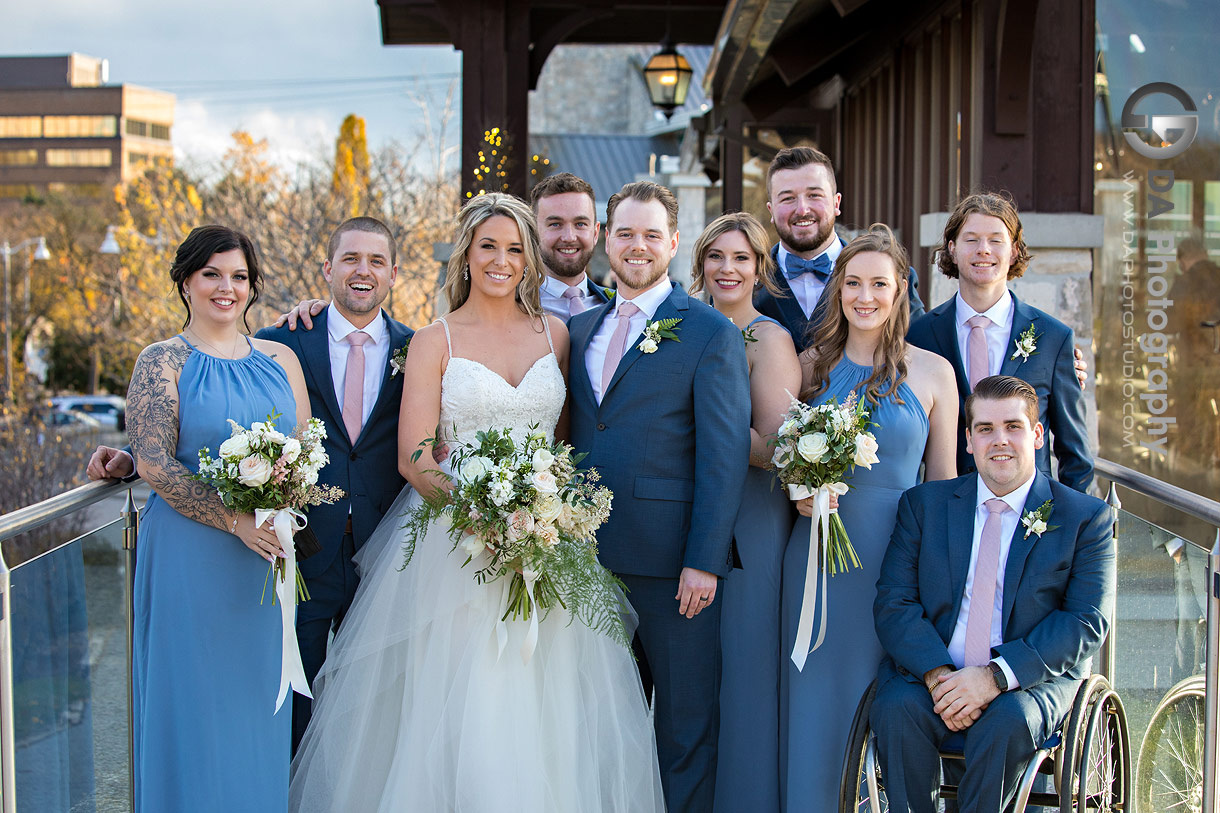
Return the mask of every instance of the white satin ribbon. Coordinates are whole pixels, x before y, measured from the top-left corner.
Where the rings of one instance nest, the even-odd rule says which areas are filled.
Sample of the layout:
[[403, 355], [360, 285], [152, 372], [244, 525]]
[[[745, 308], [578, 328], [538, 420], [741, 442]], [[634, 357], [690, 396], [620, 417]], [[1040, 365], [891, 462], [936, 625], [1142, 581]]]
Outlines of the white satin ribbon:
[[521, 646], [520, 653], [523, 664], [528, 664], [536, 647], [539, 634], [539, 606], [534, 592], [538, 577], [537, 573], [528, 569], [524, 569], [522, 574], [525, 585], [527, 606], [530, 614], [530, 625], [526, 636]]
[[297, 566], [293, 532], [304, 528], [307, 522], [304, 515], [290, 508], [276, 509], [255, 509], [255, 527], [260, 527], [270, 518], [278, 540], [285, 555], [283, 577], [275, 576], [275, 592], [280, 606], [282, 626], [282, 650], [280, 683], [275, 708], [278, 713], [290, 689], [306, 697], [312, 698], [301, 660], [295, 627], [297, 579]]
[[[795, 642], [790, 658], [799, 671], [803, 670], [808, 655], [817, 650], [823, 643], [827, 624], [826, 587], [828, 569], [826, 563], [830, 529], [830, 515], [838, 510], [830, 508], [830, 497], [832, 493], [841, 496], [849, 489], [844, 483], [830, 483], [814, 489], [800, 484], [789, 484], [788, 489], [790, 499], [797, 501], [810, 497], [814, 498], [813, 515], [810, 527], [810, 540], [805, 575], [803, 594]], [[810, 647], [814, 621], [815, 607], [819, 602], [820, 593], [820, 622], [817, 640]], [[821, 582], [819, 591], [819, 570]]]

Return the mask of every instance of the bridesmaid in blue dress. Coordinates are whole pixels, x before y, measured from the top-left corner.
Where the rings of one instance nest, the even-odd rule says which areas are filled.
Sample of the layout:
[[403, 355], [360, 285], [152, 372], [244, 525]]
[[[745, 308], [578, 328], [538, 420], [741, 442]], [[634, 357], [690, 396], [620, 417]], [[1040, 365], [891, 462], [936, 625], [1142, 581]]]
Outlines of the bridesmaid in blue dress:
[[782, 560], [795, 514], [782, 489], [774, 481], [769, 443], [801, 382], [801, 370], [790, 333], [777, 322], [758, 313], [751, 300], [760, 285], [777, 294], [774, 264], [769, 256], [767, 236], [762, 224], [749, 213], [730, 213], [713, 220], [698, 239], [693, 250], [692, 293], [707, 290], [716, 309], [742, 327], [750, 371], [752, 410], [751, 462], [733, 534], [741, 564], [725, 579], [721, 623], [722, 666], [715, 810], [777, 813], [779, 809], [779, 731], [780, 581]]
[[834, 399], [841, 403], [854, 392], [870, 412], [880, 460], [869, 469], [858, 467], [848, 479], [851, 490], [838, 500], [838, 511], [863, 566], [828, 578], [826, 598], [827, 628], [824, 643], [808, 657], [802, 672], [790, 661], [804, 592], [811, 522], [811, 499], [796, 503], [801, 516], [792, 530], [783, 565], [783, 658], [781, 687], [782, 803], [787, 811], [837, 810], [843, 756], [856, 703], [875, 675], [883, 652], [874, 632], [872, 608], [881, 561], [895, 522], [897, 503], [903, 491], [918, 483], [920, 463], [925, 462], [927, 480], [955, 477], [957, 395], [953, 370], [945, 359], [905, 343], [909, 320], [907, 255], [888, 227], [879, 223], [844, 247], [823, 295], [830, 297], [827, 314], [802, 357], [804, 400], [815, 405]]
[[260, 601], [270, 561], [282, 552], [271, 528], [255, 529], [252, 515], [227, 510], [213, 490], [187, 478], [197, 469], [199, 448], [216, 449], [230, 434], [227, 417], [245, 426], [279, 411], [278, 428], [286, 433], [309, 416], [309, 403], [297, 358], [280, 344], [247, 338], [239, 329], [260, 288], [258, 264], [250, 238], [222, 226], [196, 227], [179, 248], [170, 273], [189, 315], [181, 335], [146, 347], [136, 362], [128, 395], [128, 428], [139, 473], [153, 489], [140, 525], [135, 590], [135, 635], [133, 649], [135, 806], [137, 813], [225, 810], [270, 813], [287, 810], [291, 713], [290, 706], [273, 715], [279, 682], [281, 641], [280, 610]]

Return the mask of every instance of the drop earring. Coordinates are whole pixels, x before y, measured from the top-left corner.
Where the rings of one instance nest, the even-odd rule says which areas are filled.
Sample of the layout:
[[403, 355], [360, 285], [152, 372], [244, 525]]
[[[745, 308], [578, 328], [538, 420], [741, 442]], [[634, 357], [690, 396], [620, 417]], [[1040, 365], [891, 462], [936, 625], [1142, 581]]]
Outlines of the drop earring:
[[463, 280], [469, 281], [470, 277], [469, 268], [468, 264], [464, 267], [463, 274]]

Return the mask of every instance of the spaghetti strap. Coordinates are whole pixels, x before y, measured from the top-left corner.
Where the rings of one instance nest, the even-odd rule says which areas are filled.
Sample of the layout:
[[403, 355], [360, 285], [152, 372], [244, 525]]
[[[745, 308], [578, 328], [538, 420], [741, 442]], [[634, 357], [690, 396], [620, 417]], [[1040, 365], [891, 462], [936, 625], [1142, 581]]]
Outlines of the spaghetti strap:
[[195, 352], [199, 352], [197, 348], [186, 338], [184, 332], [177, 335], [191, 350]]
[[547, 338], [551, 353], [555, 353], [551, 333], [549, 326], [549, 321], [548, 314], [544, 312], [542, 316], [542, 320], [544, 325], [544, 330]]
[[448, 349], [448, 353], [451, 358], [453, 357], [452, 345], [450, 331], [447, 322], [444, 317], [439, 317], [436, 321], [441, 323], [445, 332]]

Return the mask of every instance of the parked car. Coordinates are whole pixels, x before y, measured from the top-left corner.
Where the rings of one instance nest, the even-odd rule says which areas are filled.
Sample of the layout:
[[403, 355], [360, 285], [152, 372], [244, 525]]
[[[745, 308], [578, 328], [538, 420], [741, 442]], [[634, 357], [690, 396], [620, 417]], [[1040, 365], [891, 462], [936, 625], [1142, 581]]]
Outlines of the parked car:
[[57, 411], [82, 413], [99, 421], [102, 427], [110, 430], [125, 431], [126, 401], [122, 397], [109, 395], [77, 395], [52, 398], [52, 404]]

